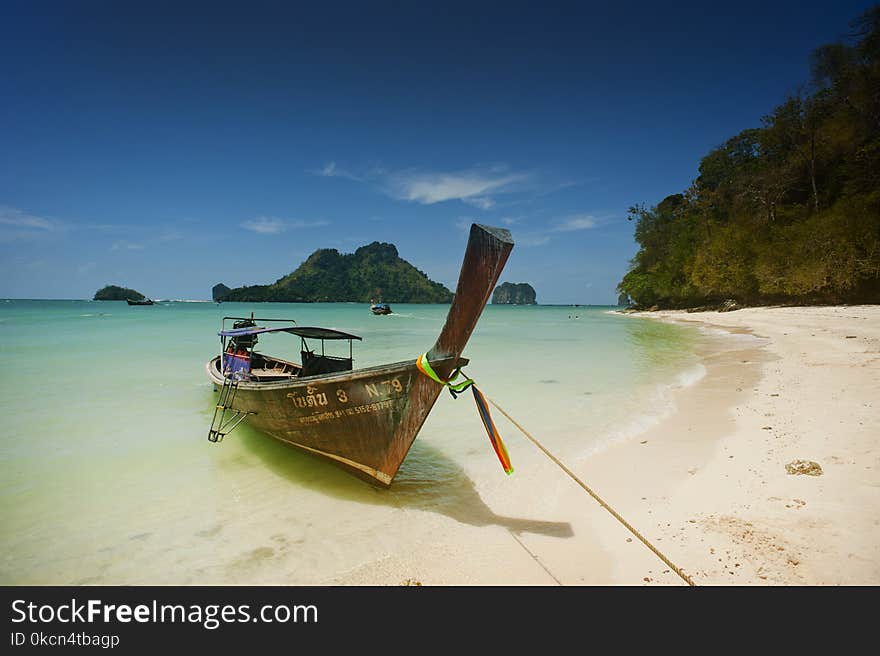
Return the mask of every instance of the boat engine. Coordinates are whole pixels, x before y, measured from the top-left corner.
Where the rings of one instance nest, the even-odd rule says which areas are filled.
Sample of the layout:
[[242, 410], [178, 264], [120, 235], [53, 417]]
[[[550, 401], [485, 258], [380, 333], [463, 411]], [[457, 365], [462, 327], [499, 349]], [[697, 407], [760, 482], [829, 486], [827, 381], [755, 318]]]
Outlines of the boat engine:
[[[240, 335], [242, 336], [232, 337], [230, 340], [235, 351], [242, 349], [246, 351], [251, 350], [258, 341], [257, 335]], [[255, 327], [257, 323], [252, 319], [244, 319], [234, 322], [233, 329], [237, 329]]]

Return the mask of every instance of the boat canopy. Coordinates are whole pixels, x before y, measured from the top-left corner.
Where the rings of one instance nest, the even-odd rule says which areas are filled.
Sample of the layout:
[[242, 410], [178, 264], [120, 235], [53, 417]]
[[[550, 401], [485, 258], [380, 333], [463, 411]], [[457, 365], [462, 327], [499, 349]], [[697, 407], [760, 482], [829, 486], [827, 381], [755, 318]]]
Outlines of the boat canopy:
[[218, 335], [224, 337], [237, 337], [269, 333], [285, 332], [291, 334], [304, 338], [326, 340], [362, 340], [361, 337], [332, 329], [317, 327], [299, 327], [301, 326], [270, 328], [253, 326], [253, 327], [240, 328], [220, 331]]

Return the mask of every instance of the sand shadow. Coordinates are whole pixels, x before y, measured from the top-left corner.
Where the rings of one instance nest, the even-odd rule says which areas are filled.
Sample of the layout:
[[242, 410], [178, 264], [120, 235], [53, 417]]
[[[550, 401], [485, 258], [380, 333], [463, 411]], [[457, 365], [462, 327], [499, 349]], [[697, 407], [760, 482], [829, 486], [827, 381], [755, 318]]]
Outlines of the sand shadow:
[[499, 525], [518, 535], [525, 532], [561, 538], [573, 537], [573, 531], [570, 523], [511, 517], [496, 514], [484, 503], [471, 481], [459, 465], [431, 445], [416, 440], [390, 488], [380, 489], [356, 478], [324, 460], [286, 445], [252, 428], [243, 425], [236, 430], [236, 437], [247, 451], [257, 457], [274, 473], [292, 482], [339, 498], [358, 502], [416, 509], [441, 514], [463, 523], [475, 526]]

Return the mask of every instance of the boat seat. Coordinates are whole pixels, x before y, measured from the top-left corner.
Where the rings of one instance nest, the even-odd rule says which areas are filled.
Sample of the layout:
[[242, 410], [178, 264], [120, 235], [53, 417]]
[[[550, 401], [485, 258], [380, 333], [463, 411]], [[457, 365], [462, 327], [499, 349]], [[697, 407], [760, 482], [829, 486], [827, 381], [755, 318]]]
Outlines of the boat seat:
[[259, 369], [251, 369], [250, 374], [258, 379], [283, 378], [288, 378], [293, 376], [293, 373], [286, 372], [281, 368], [273, 369], [275, 368], [263, 368]]

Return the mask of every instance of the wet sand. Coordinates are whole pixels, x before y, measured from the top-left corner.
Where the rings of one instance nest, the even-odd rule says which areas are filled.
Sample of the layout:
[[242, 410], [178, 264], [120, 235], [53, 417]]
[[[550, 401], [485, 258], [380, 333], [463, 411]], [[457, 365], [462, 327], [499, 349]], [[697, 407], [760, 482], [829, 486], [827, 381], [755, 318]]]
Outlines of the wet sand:
[[[626, 319], [690, 322], [718, 334], [707, 340], [701, 354], [707, 374], [696, 384], [674, 393], [675, 412], [644, 433], [576, 462], [565, 463], [698, 585], [875, 585], [880, 583], [880, 371], [880, 305], [790, 308], [755, 308], [726, 313], [661, 312], [629, 314]], [[385, 557], [329, 580], [328, 584], [521, 585], [626, 585], [685, 584], [681, 579], [548, 459], [546, 465], [516, 474], [542, 498], [540, 519], [562, 529], [553, 531], [412, 518], [424, 538], [402, 554], [390, 545]], [[821, 476], [790, 474], [785, 466], [799, 459], [819, 464]], [[495, 513], [517, 513], [502, 496], [483, 500]], [[504, 419], [498, 419], [508, 442], [524, 449], [527, 444]]]

